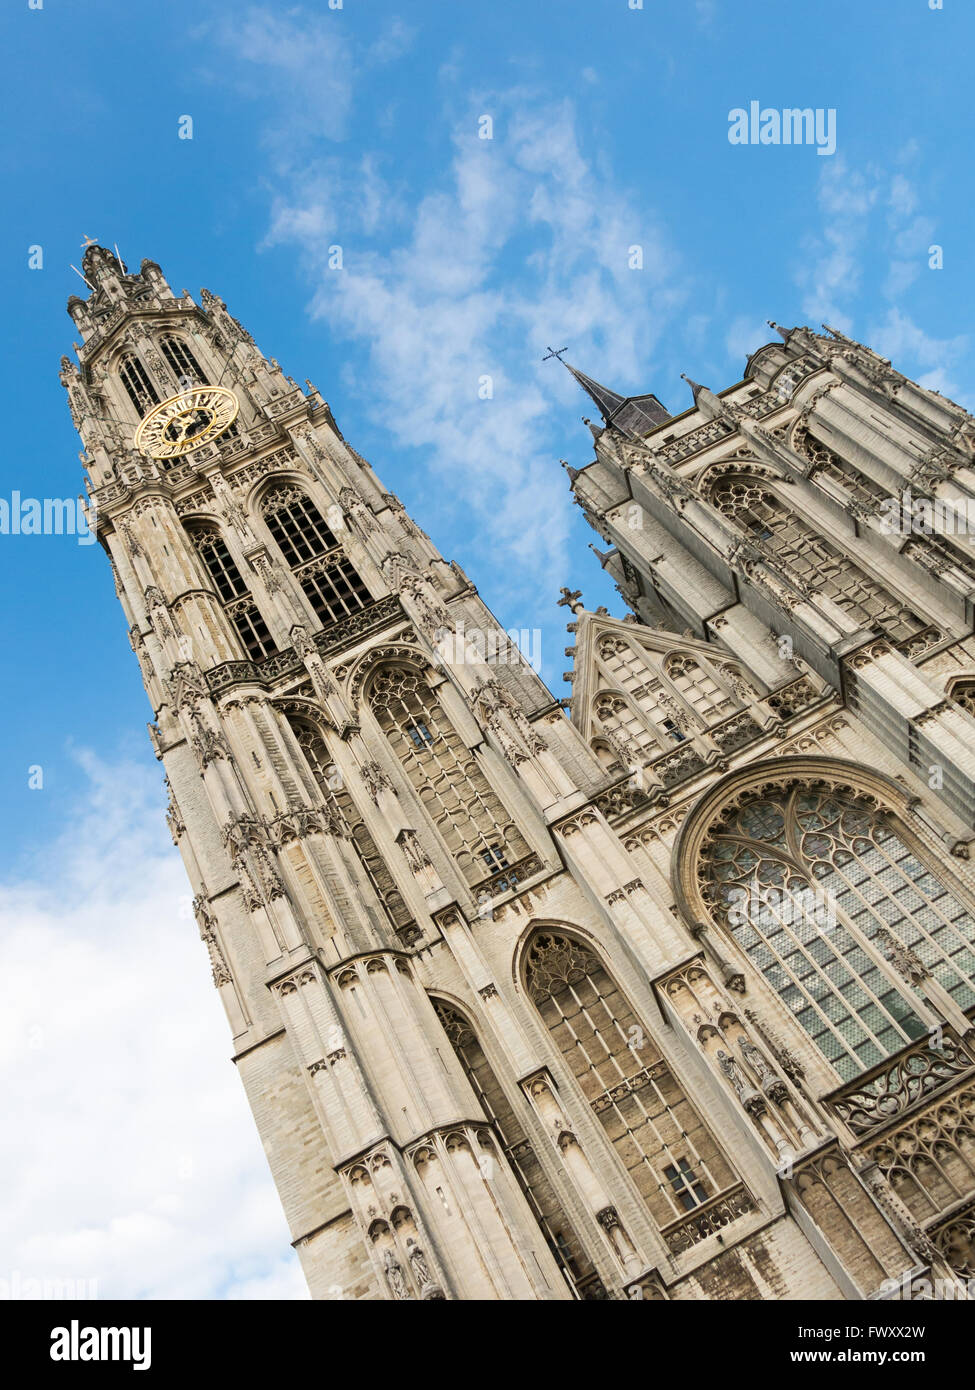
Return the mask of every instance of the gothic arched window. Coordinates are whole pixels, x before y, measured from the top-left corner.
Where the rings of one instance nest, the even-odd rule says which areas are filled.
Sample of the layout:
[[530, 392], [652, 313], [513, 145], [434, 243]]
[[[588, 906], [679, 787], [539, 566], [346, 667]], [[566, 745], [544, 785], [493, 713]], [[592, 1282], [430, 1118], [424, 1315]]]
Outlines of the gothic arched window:
[[310, 722], [296, 719], [291, 721], [291, 726], [315, 780], [326, 801], [333, 803], [339, 811], [366, 877], [384, 908], [393, 926], [398, 929], [411, 924], [412, 916], [357, 806], [329, 754], [326, 742], [320, 730]]
[[159, 403], [160, 398], [153, 383], [140, 360], [132, 354], [128, 354], [121, 359], [118, 369], [119, 378], [140, 416], [145, 415], [152, 406]]
[[[830, 496], [844, 504], [883, 516], [894, 496], [891, 491], [841, 458], [803, 428], [794, 435], [794, 447], [814, 464], [810, 479]], [[902, 556], [913, 560], [960, 592], [969, 593], [975, 584], [975, 563], [964, 549], [966, 538], [956, 536], [953, 544], [950, 512], [947, 518], [947, 533], [943, 535], [936, 516], [939, 503], [934, 500], [929, 515], [911, 516], [911, 525], [920, 520], [923, 532], [915, 539], [909, 539], [901, 551]], [[919, 495], [914, 503], [923, 505], [927, 499]]]
[[594, 700], [594, 747], [599, 757], [598, 744], [601, 734], [623, 766], [656, 758], [699, 731], [707, 730], [743, 709], [757, 695], [737, 669], [726, 662], [719, 662], [691, 653], [672, 653], [663, 660], [632, 639], [621, 635], [603, 639], [598, 645], [598, 660], [604, 687]]
[[646, 1032], [632, 1006], [592, 949], [562, 931], [540, 928], [527, 947], [524, 970], [526, 987], [560, 1053], [659, 1226], [664, 1227], [730, 1186], [736, 1178], [711, 1135]]
[[269, 492], [261, 504], [261, 512], [272, 536], [297, 579], [319, 622], [326, 626], [368, 605], [371, 601], [371, 594], [350, 561], [344, 554], [316, 505], [301, 488], [285, 484]]
[[487, 1118], [492, 1125], [531, 1211], [539, 1225], [549, 1247], [571, 1286], [583, 1297], [605, 1296], [605, 1292], [542, 1167], [509, 1100], [488, 1060], [468, 1019], [457, 1008], [435, 997], [432, 1002], [449, 1041]]
[[731, 518], [755, 540], [766, 544], [776, 560], [782, 564], [804, 591], [824, 595], [846, 611], [860, 627], [875, 629], [895, 642], [908, 639], [927, 624], [893, 594], [803, 521], [796, 513], [786, 508], [776, 495], [757, 478], [745, 475], [732, 475], [721, 478], [712, 494], [712, 502], [723, 514]]
[[950, 691], [950, 699], [971, 715], [975, 716], [975, 680], [970, 679], [956, 681]]
[[[398, 667], [381, 668], [371, 684], [370, 699], [375, 716], [421, 802], [469, 884], [474, 884], [502, 874], [528, 853], [528, 847], [517, 826], [490, 785], [475, 756], [458, 735], [426, 679], [416, 670]], [[507, 875], [513, 887], [514, 875]]]
[[299, 487], [287, 485], [271, 490], [262, 501], [261, 510], [270, 532], [289, 566], [294, 569], [309, 560], [336, 548], [338, 543], [315, 504]]
[[595, 700], [594, 709], [598, 741], [601, 732], [603, 742], [613, 749], [622, 765], [628, 766], [655, 758], [686, 738], [687, 719], [684, 715], [684, 729], [680, 725], [680, 721], [654, 704], [652, 714], [648, 714], [620, 693], [604, 692]]
[[191, 538], [208, 572], [226, 615], [233, 626], [248, 658], [258, 661], [277, 651], [277, 647], [251, 594], [222, 536], [216, 529], [200, 527], [190, 531]]
[[963, 1009], [975, 1003], [975, 920], [947, 885], [934, 876], [910, 846], [892, 817], [848, 789], [834, 791], [820, 784], [800, 784], [772, 793], [758, 794], [723, 813], [709, 829], [700, 869], [704, 894], [716, 919], [727, 929], [845, 1082], [879, 1063], [928, 1031], [916, 1012], [917, 997], [887, 959], [902, 947], [911, 951]]
[[697, 659], [685, 654], [670, 657], [666, 665], [666, 673], [684, 699], [705, 724], [721, 719], [733, 712], [739, 703]]
[[173, 336], [165, 336], [160, 341], [160, 347], [165, 360], [172, 369], [180, 384], [202, 385], [206, 383], [206, 377], [200, 365], [189, 347], [180, 339]]

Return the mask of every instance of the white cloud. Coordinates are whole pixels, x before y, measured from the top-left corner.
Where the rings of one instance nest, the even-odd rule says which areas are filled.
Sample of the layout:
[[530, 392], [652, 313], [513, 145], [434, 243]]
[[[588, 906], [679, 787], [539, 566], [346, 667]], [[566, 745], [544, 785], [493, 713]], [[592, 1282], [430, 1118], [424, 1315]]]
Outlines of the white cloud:
[[[274, 116], [266, 125], [265, 137], [284, 161], [288, 160], [309, 139], [341, 140], [344, 136], [352, 99], [351, 48], [342, 26], [342, 12], [324, 10], [317, 20], [299, 9], [279, 11], [252, 5], [242, 11], [200, 27], [200, 32], [237, 60], [232, 80], [242, 94], [261, 101]], [[395, 25], [376, 51], [377, 61], [409, 40], [407, 29]], [[217, 81], [230, 81], [225, 64], [211, 72]]]
[[[454, 121], [453, 158], [436, 185], [407, 214], [379, 179], [377, 159], [370, 160], [371, 184], [333, 172], [325, 183], [315, 167], [279, 184], [268, 240], [298, 245], [317, 284], [311, 309], [335, 333], [356, 341], [366, 353], [368, 378], [351, 383], [374, 401], [375, 421], [386, 426], [399, 445], [423, 450], [426, 519], [466, 516], [477, 534], [475, 549], [490, 557], [494, 574], [511, 577], [504, 601], [509, 620], [521, 624], [567, 573], [566, 541], [571, 505], [551, 434], [553, 417], [596, 412], [564, 373], [539, 359], [556, 336], [570, 347], [566, 357], [615, 387], [651, 388], [645, 374], [654, 344], [683, 298], [679, 262], [648, 213], [582, 147], [573, 105], [520, 89], [491, 97], [481, 95]], [[333, 236], [344, 243], [345, 269], [338, 273], [325, 267], [325, 249]], [[476, 116], [494, 113], [494, 139], [478, 139]], [[638, 246], [643, 268], [630, 270], [627, 259]]]
[[[813, 326], [824, 321], [851, 332], [856, 304], [863, 293], [865, 276], [874, 271], [882, 296], [897, 305], [927, 267], [928, 249], [935, 235], [935, 221], [923, 212], [923, 194], [915, 181], [902, 171], [888, 172], [871, 163], [863, 169], [852, 169], [839, 157], [821, 171], [817, 199], [822, 219], [821, 230], [803, 241], [804, 262], [796, 271], [796, 281], [804, 291], [803, 308]], [[899, 152], [895, 161], [903, 167], [917, 162], [918, 148], [912, 141]]]
[[955, 374], [965, 367], [970, 345], [969, 335], [957, 335], [951, 338], [939, 339], [929, 335], [895, 306], [889, 310], [885, 318], [873, 324], [869, 330], [868, 341], [874, 349], [890, 359], [898, 369], [915, 376], [921, 385], [954, 399], [961, 395], [971, 396], [959, 382]]
[[306, 1290], [242, 1087], [231, 1061], [231, 1039], [193, 916], [183, 867], [168, 838], [159, 772], [134, 764], [108, 765], [82, 752], [90, 789], [83, 805], [70, 810], [70, 834], [38, 849], [37, 876], [5, 884], [0, 909], [0, 1069], [3, 1075], [5, 1142], [0, 1163], [5, 1200], [0, 1220], [1, 1278], [94, 1280], [99, 1298], [304, 1297]]
[[852, 326], [850, 307], [860, 291], [863, 267], [862, 257], [867, 241], [870, 215], [879, 197], [878, 174], [873, 168], [865, 171], [850, 169], [841, 155], [828, 161], [820, 174], [817, 199], [823, 221], [819, 233], [806, 238], [802, 244], [803, 262], [797, 271], [796, 280], [803, 292], [802, 307], [814, 327], [825, 321], [845, 331]]
[[705, 32], [711, 32], [716, 21], [718, 12], [717, 5], [717, 0], [695, 0], [695, 13], [698, 27]]
[[744, 359], [769, 341], [772, 333], [766, 321], [757, 320], [747, 315], [738, 315], [732, 322], [726, 333], [725, 344], [729, 356], [738, 366], [740, 376], [744, 366]]

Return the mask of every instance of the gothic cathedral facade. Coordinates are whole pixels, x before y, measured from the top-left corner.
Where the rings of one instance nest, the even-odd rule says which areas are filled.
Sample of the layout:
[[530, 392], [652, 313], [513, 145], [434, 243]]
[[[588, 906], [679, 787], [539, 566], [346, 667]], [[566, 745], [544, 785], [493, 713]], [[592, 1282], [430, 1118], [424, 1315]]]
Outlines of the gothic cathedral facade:
[[[341, 433], [319, 391], [286, 378], [214, 294], [175, 296], [153, 261], [132, 275], [107, 249], [89, 246], [83, 268], [92, 294], [68, 301], [82, 344], [60, 373], [84, 448], [88, 495], [155, 716], [149, 729], [170, 790], [169, 823], [192, 886], [196, 919], [233, 1039], [234, 1056], [313, 1298], [374, 1300], [855, 1299], [897, 1296], [908, 1276], [945, 1280], [964, 1297], [975, 1269], [975, 651], [975, 554], [952, 520], [975, 495], [975, 419], [842, 334], [795, 328], [753, 354], [742, 381], [718, 394], [692, 383], [693, 407], [672, 418], [653, 395], [626, 399], [570, 368], [599, 411], [593, 462], [568, 472], [574, 498], [609, 550], [596, 550], [631, 612], [620, 621], [566, 589], [572, 701], [555, 698], [502, 632], [462, 570], [442, 555]], [[896, 526], [908, 489], [923, 525]]]

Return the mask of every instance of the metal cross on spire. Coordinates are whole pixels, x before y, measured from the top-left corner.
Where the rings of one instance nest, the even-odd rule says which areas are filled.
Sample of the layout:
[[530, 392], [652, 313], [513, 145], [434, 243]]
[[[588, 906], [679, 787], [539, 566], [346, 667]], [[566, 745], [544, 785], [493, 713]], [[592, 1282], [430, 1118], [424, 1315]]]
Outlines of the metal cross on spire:
[[541, 360], [544, 361], [554, 357], [562, 362], [562, 354], [568, 349], [565, 347], [556, 351], [549, 346], [547, 353]]

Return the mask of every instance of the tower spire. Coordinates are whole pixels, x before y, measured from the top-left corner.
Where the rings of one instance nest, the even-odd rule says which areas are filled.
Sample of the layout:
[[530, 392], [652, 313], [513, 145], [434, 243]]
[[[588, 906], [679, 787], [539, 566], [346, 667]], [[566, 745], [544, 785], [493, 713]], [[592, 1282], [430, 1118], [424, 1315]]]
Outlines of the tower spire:
[[655, 395], [651, 393], [629, 397], [625, 396], [603, 385], [562, 358], [559, 353], [551, 352], [551, 356], [557, 357], [594, 403], [607, 426], [611, 425], [625, 434], [636, 435], [645, 434], [672, 417]]

